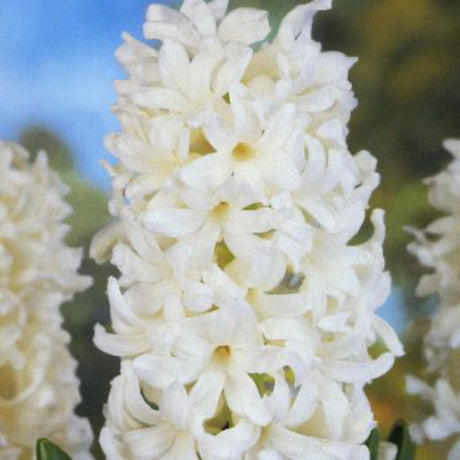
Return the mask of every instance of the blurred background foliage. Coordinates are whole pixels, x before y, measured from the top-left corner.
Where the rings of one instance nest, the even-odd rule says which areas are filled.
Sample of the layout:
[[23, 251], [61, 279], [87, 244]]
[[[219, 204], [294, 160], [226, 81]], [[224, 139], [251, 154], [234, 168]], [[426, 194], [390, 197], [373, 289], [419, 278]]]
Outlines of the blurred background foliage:
[[[352, 152], [368, 148], [378, 159], [383, 182], [373, 198], [372, 206], [384, 208], [387, 214], [387, 239], [385, 248], [388, 262], [400, 300], [394, 308], [405, 309], [400, 317], [412, 320], [404, 335], [407, 353], [389, 374], [371, 386], [369, 392], [378, 422], [385, 433], [396, 419], [402, 417], [413, 420], [423, 409], [420, 402], [404, 395], [404, 377], [408, 372], [420, 374], [423, 368], [423, 358], [420, 352], [420, 340], [428, 317], [433, 311], [434, 299], [414, 299], [413, 290], [422, 270], [405, 249], [410, 238], [403, 230], [404, 225], [423, 226], [435, 217], [434, 211], [429, 207], [422, 179], [439, 171], [448, 162], [448, 156], [441, 148], [444, 138], [460, 136], [460, 0], [335, 0], [334, 10], [319, 14], [315, 27], [315, 35], [327, 50], [339, 50], [360, 59], [350, 74], [359, 104], [351, 120], [349, 141]], [[114, 268], [96, 266], [88, 257], [88, 247], [94, 233], [110, 220], [107, 210], [107, 193], [84, 180], [76, 173], [71, 148], [63, 143], [56, 134], [38, 126], [24, 128], [20, 140], [30, 151], [47, 150], [51, 161], [71, 190], [68, 199], [75, 211], [69, 222], [72, 227], [68, 237], [69, 244], [84, 247], [85, 256], [81, 271], [93, 276], [95, 282], [91, 289], [63, 307], [65, 326], [72, 335], [71, 351], [79, 362], [79, 375], [82, 381], [82, 401], [78, 413], [89, 417], [97, 434], [103, 421], [102, 407], [106, 400], [110, 381], [118, 372], [118, 361], [99, 352], [92, 343], [94, 323], [107, 323], [109, 317], [106, 295], [106, 280]], [[232, 6], [253, 6], [270, 10], [274, 28], [288, 10], [300, 2], [293, 0], [233, 0]], [[418, 453], [417, 460], [444, 459], [448, 442], [424, 447]], [[100, 456], [100, 452], [95, 444], [95, 453]]]

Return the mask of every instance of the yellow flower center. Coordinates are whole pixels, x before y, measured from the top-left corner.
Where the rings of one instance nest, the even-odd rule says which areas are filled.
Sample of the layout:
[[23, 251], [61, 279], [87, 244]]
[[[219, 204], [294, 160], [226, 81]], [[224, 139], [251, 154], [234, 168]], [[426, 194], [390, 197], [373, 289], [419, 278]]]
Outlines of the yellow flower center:
[[229, 203], [225, 202], [221, 202], [213, 209], [211, 213], [213, 217], [218, 218], [216, 219], [221, 219], [225, 218], [230, 208], [230, 207]]
[[221, 345], [217, 347], [216, 347], [213, 354], [213, 360], [218, 363], [220, 364], [224, 364], [227, 362], [231, 355], [231, 348], [227, 345]]
[[238, 143], [234, 148], [232, 152], [233, 158], [236, 160], [240, 161], [244, 161], [248, 160], [254, 156], [256, 152], [255, 151], [252, 146], [246, 143]]

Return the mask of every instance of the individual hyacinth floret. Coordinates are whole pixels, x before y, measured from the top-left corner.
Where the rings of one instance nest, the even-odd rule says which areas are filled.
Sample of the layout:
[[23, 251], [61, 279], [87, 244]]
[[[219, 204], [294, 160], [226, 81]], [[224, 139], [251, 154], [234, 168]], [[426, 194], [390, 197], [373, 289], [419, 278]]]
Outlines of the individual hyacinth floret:
[[28, 152], [18, 144], [0, 141], [0, 460], [26, 460], [35, 458], [35, 443], [39, 437], [47, 437], [67, 449], [74, 459], [83, 460], [91, 459], [89, 452], [92, 436], [89, 422], [74, 415], [74, 410], [80, 399], [74, 361], [68, 350], [69, 336], [62, 328], [60, 305], [88, 287], [91, 280], [77, 272], [81, 259], [81, 251], [67, 246], [64, 241], [69, 226], [62, 222], [72, 211], [62, 198], [68, 190], [48, 166], [46, 155], [40, 152], [34, 162], [30, 161]]
[[421, 443], [424, 439], [441, 440], [454, 437], [455, 441], [447, 460], [455, 460], [460, 458], [460, 300], [460, 140], [447, 140], [443, 146], [453, 155], [454, 159], [444, 171], [426, 181], [430, 188], [429, 197], [431, 204], [445, 215], [433, 222], [423, 231], [413, 231], [417, 240], [409, 245], [409, 249], [419, 260], [421, 264], [430, 269], [431, 273], [423, 276], [418, 286], [418, 295], [425, 295], [436, 293], [438, 298], [438, 309], [425, 340], [424, 351], [428, 366], [427, 370], [434, 383], [423, 381], [412, 376], [408, 378], [408, 392], [419, 395], [430, 403], [434, 411], [422, 424], [413, 426], [413, 434]]
[[[157, 4], [149, 6], [144, 32], [147, 39], [161, 40], [157, 49], [127, 36], [117, 55], [129, 78], [116, 83], [118, 101], [114, 109], [121, 122], [121, 133], [110, 135], [105, 144], [119, 162], [106, 166], [114, 182], [110, 208], [117, 221], [96, 236], [91, 253], [99, 262], [111, 258], [121, 275], [108, 281], [112, 320], [112, 332], [97, 326], [95, 340], [98, 347], [122, 359], [121, 374], [113, 382], [100, 442], [109, 460], [198, 459], [368, 460], [368, 449], [362, 445], [376, 423], [363, 389], [373, 379], [387, 372], [403, 350], [392, 328], [374, 313], [389, 295], [390, 279], [384, 268], [382, 249], [384, 234], [383, 212], [373, 211], [374, 237], [361, 245], [350, 243], [364, 223], [370, 195], [379, 183], [375, 159], [366, 151], [351, 156], [346, 146], [347, 126], [355, 102], [347, 72], [355, 61], [337, 52], [323, 52], [310, 35], [315, 12], [330, 8], [330, 0], [318, 0], [296, 7], [283, 21], [273, 42], [265, 42], [270, 30], [267, 12], [244, 7], [227, 13], [227, 0], [185, 0], [179, 11]], [[372, 359], [368, 349], [380, 336], [390, 350]]]

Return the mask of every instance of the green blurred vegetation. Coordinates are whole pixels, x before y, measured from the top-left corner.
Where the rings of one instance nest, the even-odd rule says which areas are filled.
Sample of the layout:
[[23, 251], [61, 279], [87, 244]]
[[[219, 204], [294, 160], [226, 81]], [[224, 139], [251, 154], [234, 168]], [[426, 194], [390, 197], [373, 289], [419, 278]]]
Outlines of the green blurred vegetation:
[[[413, 289], [422, 271], [404, 249], [411, 238], [402, 229], [404, 225], [423, 226], [436, 216], [429, 206], [421, 179], [440, 170], [449, 158], [440, 146], [444, 138], [460, 136], [460, 0], [336, 0], [333, 11], [319, 13], [315, 28], [315, 35], [327, 50], [338, 50], [360, 58], [351, 75], [359, 105], [351, 120], [349, 141], [351, 150], [369, 149], [379, 160], [382, 184], [373, 198], [372, 206], [382, 207], [387, 213], [387, 239], [385, 248], [389, 267], [393, 275], [395, 286], [404, 293], [405, 307], [410, 318], [426, 316], [434, 300], [422, 301], [414, 298]], [[93, 287], [64, 307], [65, 326], [72, 334], [72, 352], [79, 362], [78, 372], [82, 382], [83, 402], [78, 409], [79, 413], [89, 417], [97, 434], [102, 422], [102, 406], [107, 397], [110, 379], [118, 372], [117, 360], [102, 354], [92, 344], [94, 323], [108, 321], [108, 307], [105, 292], [107, 279], [113, 268], [96, 266], [87, 256], [89, 243], [96, 230], [108, 222], [107, 197], [98, 189], [82, 180], [74, 171], [71, 153], [54, 135], [39, 128], [30, 128], [24, 132], [21, 140], [32, 152], [42, 148], [48, 151], [53, 165], [72, 190], [68, 198], [75, 211], [69, 220], [72, 230], [68, 239], [71, 244], [86, 248], [82, 271], [95, 279]], [[419, 346], [425, 322], [421, 322], [410, 329], [406, 337], [407, 356], [399, 360], [391, 372], [371, 386], [369, 392], [376, 415], [385, 437], [396, 419], [417, 417], [419, 400], [408, 398], [404, 393], [404, 378], [407, 373], [420, 374], [424, 366]], [[300, 2], [293, 0], [233, 0], [232, 6], [254, 6], [270, 10], [274, 28], [288, 10]], [[417, 460], [445, 459], [445, 444], [427, 445], [417, 453]], [[95, 447], [98, 457], [101, 452]]]

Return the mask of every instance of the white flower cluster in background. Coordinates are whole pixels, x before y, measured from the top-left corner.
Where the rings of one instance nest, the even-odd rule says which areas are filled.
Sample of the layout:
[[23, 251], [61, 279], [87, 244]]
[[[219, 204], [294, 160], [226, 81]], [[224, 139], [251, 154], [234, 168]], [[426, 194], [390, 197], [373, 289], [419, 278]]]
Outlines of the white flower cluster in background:
[[67, 349], [70, 336], [61, 328], [60, 304], [72, 298], [74, 293], [84, 290], [91, 284], [91, 280], [78, 274], [82, 251], [65, 246], [64, 240], [69, 227], [62, 222], [72, 211], [62, 198], [68, 190], [49, 168], [45, 153], [39, 153], [35, 162], [29, 161], [26, 150], [14, 143], [0, 141], [0, 460], [25, 460], [34, 458], [36, 440], [45, 436], [68, 450], [75, 460], [87, 460], [91, 458], [88, 450], [92, 439], [90, 424], [73, 413], [80, 399], [74, 361]]
[[431, 269], [432, 273], [422, 277], [417, 292], [420, 296], [438, 293], [438, 312], [432, 321], [430, 330], [425, 340], [425, 354], [428, 365], [427, 372], [436, 378], [434, 384], [430, 385], [414, 377], [408, 377], [408, 392], [419, 395], [432, 405], [435, 412], [420, 425], [412, 427], [414, 437], [421, 442], [425, 439], [436, 440], [445, 439], [455, 434], [458, 440], [452, 449], [447, 460], [455, 460], [460, 459], [460, 284], [460, 140], [447, 140], [443, 146], [454, 156], [454, 160], [445, 171], [426, 181], [430, 188], [429, 197], [431, 204], [437, 209], [443, 212], [444, 216], [430, 224], [424, 231], [413, 231], [417, 240], [409, 246], [409, 250], [418, 257], [421, 264]]
[[[375, 424], [363, 386], [388, 371], [403, 349], [393, 330], [376, 312], [389, 295], [390, 277], [384, 270], [382, 244], [384, 237], [383, 211], [375, 210], [371, 216], [375, 233], [366, 243], [351, 243], [365, 221], [369, 198], [379, 181], [374, 157], [364, 151], [352, 156], [347, 147], [347, 123], [356, 104], [347, 73], [355, 61], [337, 52], [324, 52], [311, 36], [315, 12], [330, 8], [331, 0], [317, 0], [298, 6], [285, 17], [273, 42], [265, 42], [270, 32], [267, 12], [243, 7], [227, 13], [228, 0], [185, 0], [179, 11], [155, 3], [149, 7], [144, 32], [147, 39], [161, 40], [158, 50], [126, 35], [117, 56], [129, 77], [116, 83], [118, 102], [113, 109], [121, 123], [121, 133], [109, 136], [105, 144], [119, 162], [106, 166], [114, 181], [110, 209], [117, 221], [97, 235], [92, 246], [92, 256], [101, 262], [110, 258], [121, 274], [108, 284], [113, 330], [96, 329], [95, 342], [103, 351], [121, 357], [121, 374], [113, 382], [100, 441], [108, 460], [198, 459], [209, 460], [368, 460], [369, 450], [362, 445]], [[380, 337], [390, 351], [371, 358], [368, 349]]]

